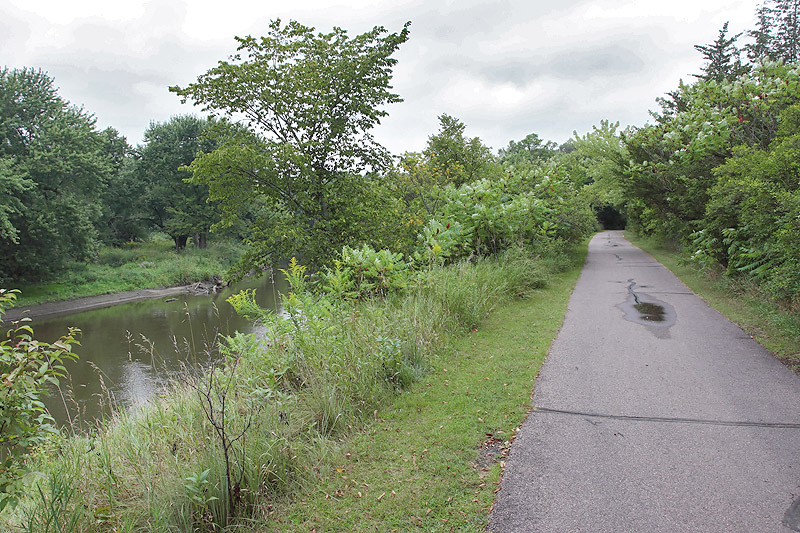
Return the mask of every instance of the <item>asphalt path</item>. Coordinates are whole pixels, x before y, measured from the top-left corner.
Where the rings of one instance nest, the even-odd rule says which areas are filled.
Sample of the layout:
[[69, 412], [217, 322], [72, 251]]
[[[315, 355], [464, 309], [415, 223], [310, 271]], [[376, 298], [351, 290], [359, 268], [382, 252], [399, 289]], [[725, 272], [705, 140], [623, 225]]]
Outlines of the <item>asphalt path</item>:
[[572, 295], [564, 323], [536, 382], [532, 412], [514, 440], [487, 531], [495, 532], [663, 532], [800, 532], [800, 379], [740, 329], [711, 308], [658, 262], [623, 239], [621, 232], [604, 232], [592, 238], [586, 263]]

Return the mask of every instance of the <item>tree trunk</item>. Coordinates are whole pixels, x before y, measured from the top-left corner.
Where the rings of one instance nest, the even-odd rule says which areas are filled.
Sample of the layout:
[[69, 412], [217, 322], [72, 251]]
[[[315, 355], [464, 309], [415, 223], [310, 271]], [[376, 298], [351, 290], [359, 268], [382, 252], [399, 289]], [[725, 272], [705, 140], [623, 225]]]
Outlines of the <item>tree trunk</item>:
[[181, 250], [185, 248], [188, 240], [188, 235], [179, 235], [173, 237], [175, 244], [175, 246], [177, 250]]

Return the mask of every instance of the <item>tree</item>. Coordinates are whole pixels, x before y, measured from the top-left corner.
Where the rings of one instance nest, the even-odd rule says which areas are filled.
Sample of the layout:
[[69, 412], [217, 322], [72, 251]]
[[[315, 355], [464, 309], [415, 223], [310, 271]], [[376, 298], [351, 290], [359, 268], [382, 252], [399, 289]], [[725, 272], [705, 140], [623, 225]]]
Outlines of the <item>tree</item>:
[[[391, 91], [390, 81], [395, 60], [391, 55], [409, 38], [408, 22], [399, 33], [389, 33], [381, 26], [352, 38], [340, 27], [328, 33], [314, 33], [314, 29], [292, 21], [285, 25], [276, 19], [270, 24], [267, 36], [235, 38], [239, 44], [237, 53], [199, 77], [197, 82], [184, 87], [170, 87], [184, 101], [191, 100], [204, 110], [242, 121], [248, 130], [228, 138], [215, 150], [196, 159], [191, 166], [194, 182], [208, 184], [211, 199], [221, 201], [226, 223], [230, 222], [257, 197], [269, 212], [278, 214], [281, 221], [292, 220], [292, 228], [277, 228], [276, 240], [289, 231], [299, 238], [282, 241], [296, 249], [277, 253], [291, 253], [303, 248], [314, 258], [337, 249], [349, 240], [350, 233], [348, 210], [358, 209], [358, 199], [350, 194], [364, 171], [388, 168], [391, 160], [387, 151], [375, 141], [370, 132], [387, 113], [383, 107], [402, 100]], [[267, 261], [273, 250], [263, 248], [247, 256], [253, 261]]]
[[144, 204], [146, 189], [146, 185], [136, 172], [135, 151], [118, 131], [109, 127], [101, 132], [106, 142], [106, 152], [111, 159], [112, 170], [102, 195], [102, 214], [98, 226], [99, 236], [104, 243], [117, 246], [129, 242], [143, 239], [148, 229], [145, 218]]
[[430, 171], [438, 177], [437, 181], [444, 183], [451, 183], [457, 187], [463, 184], [472, 182], [478, 179], [499, 174], [499, 166], [489, 147], [485, 146], [478, 137], [468, 138], [465, 134], [466, 125], [456, 118], [446, 114], [438, 116], [440, 123], [440, 128], [437, 134], [429, 136], [427, 146], [423, 152], [429, 163]]
[[521, 140], [517, 142], [511, 140], [507, 148], [499, 150], [500, 159], [502, 163], [518, 164], [524, 162], [534, 162], [540, 159], [546, 159], [557, 153], [559, 147], [555, 142], [542, 140], [536, 133], [531, 133]]
[[800, 135], [800, 103], [782, 110], [778, 134], [767, 148], [758, 145], [737, 147], [725, 163], [714, 170], [716, 182], [711, 191], [704, 218], [693, 240], [693, 258], [706, 264], [716, 264], [725, 268], [731, 275], [745, 275], [761, 283], [762, 288], [791, 308], [797, 308], [800, 303]]
[[745, 47], [748, 59], [753, 63], [761, 62], [769, 58], [771, 51], [771, 45], [774, 39], [773, 31], [774, 23], [774, 17], [771, 10], [766, 4], [762, 4], [756, 11], [757, 21], [756, 29], [747, 31], [748, 36], [752, 38], [753, 42], [746, 44]]
[[189, 238], [193, 236], [196, 247], [205, 248], [206, 237], [212, 225], [219, 220], [218, 207], [208, 201], [208, 185], [188, 183], [184, 180], [191, 178], [191, 173], [183, 168], [191, 163], [199, 153], [210, 153], [217, 147], [217, 142], [205, 136], [205, 132], [216, 125], [213, 119], [203, 119], [190, 115], [174, 116], [165, 123], [152, 122], [144, 134], [144, 144], [138, 149], [137, 175], [146, 185], [144, 200], [145, 215], [151, 223], [172, 237], [178, 250], [184, 248]]
[[774, 59], [778, 59], [782, 60], [786, 63], [793, 63], [800, 60], [800, 0], [772, 0], [773, 7], [772, 11], [775, 23], [774, 46]]
[[20, 216], [24, 208], [20, 200], [20, 195], [33, 186], [33, 182], [26, 178], [24, 173], [17, 169], [12, 158], [0, 158], [0, 242], [17, 244], [19, 240], [19, 232], [13, 223], [13, 218]]
[[573, 177], [573, 182], [583, 186], [583, 193], [594, 210], [598, 220], [606, 229], [620, 229], [625, 226], [623, 184], [628, 171], [630, 156], [622, 139], [622, 134], [618, 131], [619, 123], [612, 123], [607, 120], [602, 120], [599, 126], [593, 126], [591, 132], [581, 136], [574, 132], [573, 151], [559, 159]]
[[725, 22], [717, 38], [713, 43], [705, 45], [694, 45], [695, 49], [701, 53], [706, 62], [702, 70], [704, 74], [696, 75], [699, 79], [721, 81], [725, 79], [733, 79], [747, 72], [748, 68], [742, 64], [740, 57], [740, 51], [735, 44], [742, 33], [727, 37], [729, 23]]
[[800, 60], [800, 0], [767, 0], [756, 10], [757, 22], [756, 29], [748, 31], [748, 35], [754, 40], [746, 46], [747, 54], [750, 61], [755, 63], [766, 60], [781, 61], [785, 63], [793, 63]]
[[59, 96], [51, 78], [44, 71], [31, 69], [11, 70], [0, 70], [0, 229], [0, 277], [8, 279], [41, 279], [63, 268], [71, 260], [81, 260], [92, 256], [98, 241], [96, 226], [102, 213], [100, 197], [113, 170], [107, 140], [96, 130], [94, 117], [71, 105]]

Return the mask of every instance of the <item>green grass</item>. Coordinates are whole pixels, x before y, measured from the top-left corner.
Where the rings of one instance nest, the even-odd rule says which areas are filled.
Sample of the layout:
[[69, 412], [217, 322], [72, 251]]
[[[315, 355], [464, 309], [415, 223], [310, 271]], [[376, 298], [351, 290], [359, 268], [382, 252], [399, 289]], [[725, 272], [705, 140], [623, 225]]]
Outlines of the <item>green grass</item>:
[[634, 244], [653, 256], [677, 276], [712, 307], [737, 324], [746, 332], [795, 371], [800, 370], [800, 314], [782, 308], [752, 284], [748, 284], [745, 280], [736, 280], [719, 273], [703, 271], [699, 266], [687, 262], [686, 258], [672, 247], [666, 247], [654, 240], [640, 237], [627, 231], [625, 236]]
[[[500, 472], [492, 453], [480, 460], [481, 444], [489, 438], [506, 441], [525, 417], [535, 374], [562, 320], [578, 268], [563, 275], [549, 275], [542, 262], [517, 249], [498, 258], [433, 268], [405, 293], [351, 306], [296, 289], [284, 302], [292, 320], [266, 319], [266, 343], [242, 334], [227, 342], [223, 350], [227, 370], [217, 371], [211, 396], [217, 418], [222, 409], [218, 393], [227, 389], [226, 426], [229, 437], [246, 427], [246, 437], [231, 447], [233, 471], [243, 474], [237, 512], [231, 513], [219, 436], [203, 413], [197, 389], [207, 383], [209, 374], [177, 383], [167, 394], [133, 416], [121, 412], [88, 435], [59, 438], [30, 458], [30, 466], [42, 475], [33, 479], [32, 495], [10, 514], [0, 515], [0, 528], [39, 531], [206, 530], [212, 524], [225, 525], [228, 530], [305, 529], [322, 520], [337, 530], [362, 529], [363, 519], [383, 531], [389, 523], [403, 530], [415, 521], [430, 529], [453, 526], [475, 528], [485, 523]], [[370, 515], [351, 523], [352, 512], [362, 509]]]
[[294, 496], [277, 500], [265, 518], [267, 522], [254, 528], [260, 531], [405, 531], [416, 529], [421, 531], [484, 530], [501, 474], [503, 454], [529, 410], [534, 381], [545, 356], [562, 323], [571, 291], [583, 264], [584, 252], [569, 270], [553, 278], [546, 288], [537, 290], [524, 299], [505, 302], [473, 332], [455, 342], [434, 364], [431, 373], [387, 407], [376, 412], [372, 421], [357, 435], [338, 444], [324, 463], [314, 467]]
[[69, 269], [51, 282], [13, 287], [22, 290], [16, 306], [34, 305], [40, 303], [141, 289], [182, 285], [210, 278], [214, 275], [222, 275], [238, 258], [242, 251], [242, 247], [231, 243], [211, 242], [206, 249], [196, 249], [191, 245], [180, 252], [175, 251], [172, 240], [156, 237], [145, 243], [130, 243], [120, 248], [106, 247], [101, 249], [95, 263], [74, 263]]

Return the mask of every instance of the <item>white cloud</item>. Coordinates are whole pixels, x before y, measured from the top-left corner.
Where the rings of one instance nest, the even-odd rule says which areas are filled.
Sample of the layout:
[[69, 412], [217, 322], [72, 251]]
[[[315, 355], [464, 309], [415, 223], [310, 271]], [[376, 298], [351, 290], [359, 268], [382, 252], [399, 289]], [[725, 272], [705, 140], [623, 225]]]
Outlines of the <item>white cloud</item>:
[[450, 113], [465, 122], [468, 132], [497, 149], [532, 132], [562, 143], [575, 129], [581, 134], [605, 118], [628, 124], [643, 124], [656, 97], [675, 87], [680, 77], [687, 80], [701, 67], [701, 58], [691, 45], [712, 42], [725, 20], [736, 33], [752, 26], [756, 1], [720, 0], [657, 2], [653, 0], [492, 0], [398, 0], [391, 2], [379, 0], [323, 1], [229, 0], [222, 3], [209, 0], [163, 0], [115, 2], [97, 0], [61, 1], [0, 0], [0, 50], [7, 67], [43, 67], [54, 77], [64, 96], [97, 115], [100, 127], [114, 126], [136, 144], [150, 121], [163, 121], [175, 114], [196, 112], [196, 107], [182, 106], [167, 86], [188, 83], [236, 50], [233, 35], [262, 34], [272, 18], [294, 19], [325, 32], [336, 24], [356, 35], [378, 24], [397, 32], [405, 21], [412, 20], [411, 39], [400, 48], [393, 86], [406, 102], [389, 107], [390, 114], [375, 134], [393, 152], [422, 149], [428, 136], [437, 130], [439, 113]]

